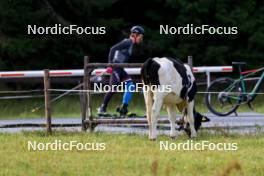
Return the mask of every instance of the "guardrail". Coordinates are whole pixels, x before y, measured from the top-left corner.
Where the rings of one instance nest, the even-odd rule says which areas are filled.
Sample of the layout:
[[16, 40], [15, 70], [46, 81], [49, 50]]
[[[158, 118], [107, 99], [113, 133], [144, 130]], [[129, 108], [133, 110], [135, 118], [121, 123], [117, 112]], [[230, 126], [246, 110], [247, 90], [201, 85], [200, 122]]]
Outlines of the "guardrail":
[[[19, 78], [31, 78], [44, 77], [44, 71], [39, 71], [41, 70], [36, 71], [32, 70], [34, 71], [8, 71], [0, 72], [0, 79]], [[232, 66], [204, 66], [200, 67], [193, 67], [193, 69], [192, 69], [194, 73], [207, 73], [207, 72], [211, 73], [228, 72], [232, 72], [233, 70]], [[73, 69], [71, 70], [50, 70], [50, 76], [53, 77], [69, 77], [81, 76], [85, 75], [83, 69]], [[125, 68], [125, 71], [130, 75], [140, 75], [140, 69], [142, 68]], [[105, 72], [105, 68], [100, 68], [98, 69], [94, 69], [91, 75], [97, 75], [102, 73]], [[100, 63], [99, 66], [106, 65], [106, 63]]]
[[[31, 71], [8, 71], [0, 72], [0, 79], [25, 78], [40, 78], [44, 77], [44, 71], [39, 70], [33, 71], [35, 70]], [[192, 67], [193, 73], [205, 73], [207, 77], [207, 86], [209, 86], [211, 81], [211, 73], [230, 72], [234, 71], [232, 66], [203, 66], [199, 67]], [[82, 69], [73, 69], [69, 70], [50, 70], [49, 73], [50, 77], [80, 77], [84, 75], [84, 70]], [[130, 75], [140, 75], [140, 69], [142, 68], [125, 68], [125, 71]], [[105, 72], [105, 68], [100, 68], [98, 69], [94, 69], [91, 73], [91, 75], [99, 75]], [[103, 67], [107, 66], [107, 63], [95, 63], [97, 64], [93, 66], [95, 67]], [[133, 67], [133, 66], [134, 65], [130, 66]]]

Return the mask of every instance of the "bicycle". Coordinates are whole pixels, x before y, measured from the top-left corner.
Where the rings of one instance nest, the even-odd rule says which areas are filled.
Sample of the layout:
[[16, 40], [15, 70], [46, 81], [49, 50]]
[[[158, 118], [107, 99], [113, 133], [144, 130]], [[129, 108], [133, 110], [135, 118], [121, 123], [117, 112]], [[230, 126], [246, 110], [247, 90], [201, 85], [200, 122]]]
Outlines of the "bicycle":
[[[238, 67], [239, 75], [239, 79], [235, 80], [229, 77], [219, 78], [213, 81], [207, 89], [205, 96], [205, 101], [206, 105], [211, 112], [216, 115], [221, 116], [225, 116], [229, 115], [233, 113], [237, 116], [236, 110], [238, 109], [240, 105], [244, 104], [248, 105], [250, 109], [253, 109], [251, 103], [256, 97], [264, 81], [264, 67], [255, 70], [251, 70], [242, 72], [241, 66], [246, 65], [246, 62], [232, 62], [233, 65]], [[245, 79], [257, 74], [260, 73], [261, 75], [257, 80], [257, 81], [253, 88], [249, 93], [247, 90], [246, 83]]]

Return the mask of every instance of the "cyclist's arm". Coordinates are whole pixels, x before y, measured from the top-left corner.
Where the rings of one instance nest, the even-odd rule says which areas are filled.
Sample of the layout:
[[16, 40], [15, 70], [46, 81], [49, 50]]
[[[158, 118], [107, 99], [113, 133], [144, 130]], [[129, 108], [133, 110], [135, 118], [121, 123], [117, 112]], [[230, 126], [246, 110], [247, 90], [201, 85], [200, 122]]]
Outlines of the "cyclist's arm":
[[108, 62], [111, 63], [113, 63], [113, 59], [116, 51], [124, 49], [129, 48], [131, 44], [131, 40], [130, 39], [126, 39], [122, 41], [111, 47], [108, 58]]

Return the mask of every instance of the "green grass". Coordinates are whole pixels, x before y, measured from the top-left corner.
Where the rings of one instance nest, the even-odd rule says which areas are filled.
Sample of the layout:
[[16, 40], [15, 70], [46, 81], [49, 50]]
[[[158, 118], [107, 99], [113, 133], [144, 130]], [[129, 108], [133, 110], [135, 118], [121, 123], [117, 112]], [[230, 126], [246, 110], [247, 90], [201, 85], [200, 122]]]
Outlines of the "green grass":
[[[1, 158], [0, 167], [0, 175], [97, 175], [120, 175], [124, 176], [131, 175], [135, 176], [140, 175], [166, 175], [164, 176], [177, 175], [204, 175], [221, 175], [228, 174], [229, 170], [231, 175], [263, 175], [264, 154], [264, 136], [259, 134], [257, 135], [246, 136], [213, 134], [209, 134], [205, 132], [201, 132], [199, 136], [194, 142], [199, 142], [206, 140], [215, 143], [223, 142], [226, 143], [237, 143], [238, 151], [211, 151], [207, 150], [199, 151], [185, 151], [181, 150], [167, 151], [160, 151], [158, 142], [167, 140], [171, 143], [175, 143], [186, 142], [187, 138], [184, 134], [173, 141], [166, 136], [159, 136], [158, 141], [149, 141], [145, 135], [128, 135], [95, 133], [65, 132], [57, 132], [52, 136], [46, 136], [44, 132], [27, 132], [16, 134], [10, 134], [0, 133], [0, 154]], [[106, 149], [103, 151], [79, 151], [75, 150], [71, 151], [28, 151], [27, 146], [27, 141], [34, 141], [46, 143], [55, 141], [60, 140], [65, 143], [74, 140], [82, 143], [97, 142], [101, 142], [106, 143]]]
[[[44, 98], [40, 98], [36, 99], [14, 100], [0, 100], [0, 119], [25, 118], [44, 118], [44, 107], [40, 108], [38, 111], [32, 112], [33, 109], [44, 104]], [[52, 116], [56, 118], [63, 117], [63, 118], [72, 117], [80, 118], [81, 115], [80, 110], [80, 105], [79, 96], [67, 96], [57, 101], [59, 102], [52, 103]], [[130, 111], [137, 113], [139, 115], [145, 115], [145, 106], [144, 101], [143, 94], [139, 93], [135, 93], [132, 100], [131, 104], [129, 106]], [[121, 105], [122, 98], [122, 94], [117, 94], [113, 96], [113, 97], [109, 105], [108, 112], [114, 113], [117, 106]], [[259, 95], [253, 103], [254, 111], [260, 113], [264, 113], [264, 104], [263, 95]], [[200, 112], [204, 113], [208, 111], [204, 103], [203, 95], [199, 93], [196, 97], [196, 109]], [[103, 100], [103, 95], [92, 95], [92, 101], [93, 113], [96, 114], [96, 108], [99, 107]], [[251, 111], [246, 105], [242, 105], [237, 112], [246, 112]], [[162, 114], [167, 114], [163, 109]]]

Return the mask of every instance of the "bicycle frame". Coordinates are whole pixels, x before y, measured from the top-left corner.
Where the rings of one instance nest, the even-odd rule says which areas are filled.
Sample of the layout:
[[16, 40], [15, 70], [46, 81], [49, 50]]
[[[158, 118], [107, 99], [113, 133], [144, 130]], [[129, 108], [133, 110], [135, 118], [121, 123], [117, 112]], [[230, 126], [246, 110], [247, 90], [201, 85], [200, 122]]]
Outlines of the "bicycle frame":
[[[261, 86], [264, 81], [264, 67], [263, 67], [251, 73], [244, 75], [240, 73], [240, 78], [238, 79], [224, 90], [224, 92], [228, 92], [232, 90], [232, 89], [236, 84], [241, 83], [242, 91], [242, 97], [240, 96], [228, 96], [228, 97], [233, 99], [240, 100], [246, 95], [249, 95], [251, 98], [252, 101], [256, 96], [258, 94], [256, 94], [259, 90]], [[250, 93], [246, 91], [246, 86], [245, 79], [254, 75], [261, 72], [262, 72], [260, 77], [259, 79]]]

